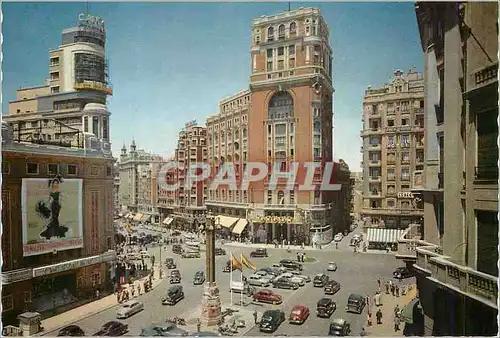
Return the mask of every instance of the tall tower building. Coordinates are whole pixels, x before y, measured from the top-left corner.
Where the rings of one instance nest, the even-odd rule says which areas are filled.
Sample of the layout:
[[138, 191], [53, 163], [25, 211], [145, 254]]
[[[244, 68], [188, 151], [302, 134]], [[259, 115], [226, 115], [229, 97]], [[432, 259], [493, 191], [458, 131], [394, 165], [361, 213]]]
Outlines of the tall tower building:
[[363, 207], [361, 215], [365, 219], [366, 225], [375, 225], [390, 228], [405, 228], [412, 223], [419, 223], [423, 215], [423, 201], [412, 193], [413, 186], [412, 177], [417, 172], [422, 173], [424, 162], [424, 91], [423, 74], [411, 70], [405, 74], [400, 69], [394, 72], [390, 83], [380, 88], [368, 88], [365, 93], [362, 116], [363, 128], [361, 132], [363, 143], [362, 149], [363, 157]]
[[78, 26], [62, 30], [62, 44], [56, 49], [49, 51], [49, 75], [46, 85], [19, 89], [15, 101], [9, 102], [9, 109], [8, 114], [3, 116], [4, 120], [12, 124], [15, 139], [19, 141], [36, 139], [41, 143], [51, 144], [72, 143], [82, 142], [81, 133], [92, 133], [98, 141], [95, 145], [101, 147], [105, 150], [110, 151], [109, 119], [110, 113], [106, 107], [106, 96], [113, 94], [109, 84], [108, 69], [108, 63], [106, 59], [105, 48], [106, 36], [104, 22], [101, 18], [87, 14], [79, 14], [78, 19]]

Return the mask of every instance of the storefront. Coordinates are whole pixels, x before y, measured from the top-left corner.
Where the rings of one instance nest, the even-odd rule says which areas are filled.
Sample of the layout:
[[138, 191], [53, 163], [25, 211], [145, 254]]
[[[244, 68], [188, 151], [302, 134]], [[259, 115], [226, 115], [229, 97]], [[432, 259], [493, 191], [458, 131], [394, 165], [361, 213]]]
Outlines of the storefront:
[[331, 226], [332, 225], [324, 225], [326, 226], [321, 226], [311, 227], [309, 231], [310, 235], [310, 243], [320, 244], [322, 245], [327, 244], [331, 242], [333, 238], [333, 230]]

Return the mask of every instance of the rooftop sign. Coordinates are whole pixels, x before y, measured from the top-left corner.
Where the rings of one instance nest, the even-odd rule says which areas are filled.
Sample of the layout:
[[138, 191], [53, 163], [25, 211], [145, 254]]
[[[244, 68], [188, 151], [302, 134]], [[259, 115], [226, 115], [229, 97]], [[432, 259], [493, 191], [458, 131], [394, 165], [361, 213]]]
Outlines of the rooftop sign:
[[79, 24], [86, 27], [97, 29], [103, 31], [105, 31], [105, 27], [104, 20], [100, 17], [91, 15], [91, 14], [80, 13], [78, 16]]

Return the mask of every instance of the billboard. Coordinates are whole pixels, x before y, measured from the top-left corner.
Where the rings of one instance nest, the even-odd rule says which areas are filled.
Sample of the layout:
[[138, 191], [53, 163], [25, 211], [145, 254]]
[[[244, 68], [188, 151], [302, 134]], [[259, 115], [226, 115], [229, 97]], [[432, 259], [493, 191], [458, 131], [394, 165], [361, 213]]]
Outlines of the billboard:
[[53, 178], [40, 179], [36, 178], [22, 178], [22, 194], [21, 198], [22, 216], [23, 256], [29, 256], [38, 255], [46, 253], [83, 247], [83, 190], [83, 179], [65, 179], [57, 176]]

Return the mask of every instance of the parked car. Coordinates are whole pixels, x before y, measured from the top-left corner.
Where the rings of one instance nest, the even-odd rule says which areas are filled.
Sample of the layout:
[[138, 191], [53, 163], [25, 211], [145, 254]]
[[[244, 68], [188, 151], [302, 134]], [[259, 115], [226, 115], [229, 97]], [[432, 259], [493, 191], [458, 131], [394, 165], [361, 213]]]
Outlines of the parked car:
[[348, 312], [352, 312], [356, 313], [361, 314], [366, 304], [366, 298], [358, 294], [351, 294], [348, 299], [346, 307], [346, 311]]
[[172, 252], [176, 254], [182, 254], [184, 251], [181, 245], [179, 244], [173, 244], [172, 248]]
[[222, 248], [215, 248], [215, 250], [214, 251], [216, 256], [222, 256], [226, 255], [226, 251]]
[[141, 330], [140, 336], [146, 336], [144, 337], [153, 336], [158, 336], [173, 337], [186, 336], [190, 333], [178, 327], [174, 324], [169, 322], [164, 322], [166, 323], [153, 324]]
[[349, 336], [349, 335], [351, 331], [350, 323], [349, 323], [345, 320], [340, 318], [336, 318], [334, 319], [333, 319], [331, 323], [330, 323], [328, 335], [331, 336]]
[[361, 240], [361, 236], [359, 235], [355, 235], [351, 238], [350, 245], [351, 246], [356, 246]]
[[331, 316], [336, 309], [336, 303], [330, 298], [328, 298], [324, 297], [326, 298], [321, 298], [317, 303], [316, 313], [318, 317], [327, 318]]
[[183, 258], [200, 258], [201, 256], [199, 252], [183, 252], [181, 256]]
[[297, 276], [296, 276], [289, 272], [285, 273], [284, 273], [279, 277], [288, 279], [293, 283], [295, 283], [299, 285], [300, 286], [304, 286], [305, 284], [305, 280]]
[[282, 296], [275, 293], [268, 289], [261, 289], [253, 294], [253, 301], [265, 303], [279, 304], [282, 303]]
[[251, 297], [257, 290], [255, 287], [248, 284], [240, 283], [233, 283], [233, 286], [229, 288], [231, 289], [228, 291], [235, 293], [242, 293], [246, 295]]
[[333, 272], [337, 270], [337, 268], [338, 268], [336, 263], [334, 262], [329, 262], [327, 267], [327, 271], [333, 271]]
[[275, 288], [288, 289], [295, 290], [299, 288], [299, 286], [298, 284], [291, 281], [290, 279], [286, 278], [279, 278], [273, 281], [273, 287]]
[[70, 325], [65, 327], [60, 330], [57, 336], [85, 336], [85, 333], [79, 326], [75, 325]]
[[106, 323], [105, 323], [98, 332], [97, 332], [92, 336], [121, 336], [127, 333], [128, 331], [128, 325], [120, 322], [118, 321], [110, 321]]
[[307, 283], [311, 282], [311, 280], [310, 276], [304, 275], [302, 274], [298, 271], [290, 271], [288, 272], [295, 276], [301, 278]]
[[174, 285], [176, 286], [171, 286], [167, 291], [167, 292], [166, 296], [162, 298], [162, 304], [165, 305], [173, 305], [177, 304], [180, 300], [184, 299], [184, 295], [183, 288], [181, 285]]
[[166, 258], [165, 260], [165, 264], [168, 270], [169, 269], [176, 269], [176, 265], [173, 259], [174, 258]]
[[394, 270], [393, 274], [394, 278], [402, 280], [402, 279], [409, 278], [414, 276], [414, 274], [411, 270], [406, 267], [400, 267], [395, 270]]
[[329, 280], [327, 284], [325, 285], [324, 290], [325, 294], [329, 295], [333, 295], [339, 291], [341, 287], [339, 282], [338, 282], [334, 280]]
[[170, 284], [174, 284], [181, 283], [181, 278], [182, 280], [179, 270], [172, 270], [169, 280]]
[[266, 310], [263, 314], [260, 321], [260, 331], [263, 332], [275, 332], [278, 328], [285, 320], [285, 313], [281, 310], [275, 309], [277, 310]]
[[323, 274], [319, 274], [315, 276], [313, 282], [314, 287], [323, 287], [328, 283], [329, 279], [329, 278], [327, 275]]
[[254, 275], [250, 275], [247, 279], [247, 283], [250, 285], [264, 287], [266, 287], [270, 285], [270, 281], [269, 279], [265, 279], [261, 276], [257, 274], [252, 274]]
[[261, 270], [258, 271], [253, 274], [256, 275], [263, 279], [268, 280], [266, 281], [271, 282], [276, 276], [274, 274]]
[[267, 250], [268, 249], [262, 249], [260, 248], [253, 251], [250, 253], [250, 257], [268, 257]]
[[217, 337], [222, 336], [219, 332], [219, 334], [213, 332], [207, 331], [201, 331], [199, 332], [195, 332], [189, 335], [189, 336], [194, 337]]
[[289, 322], [293, 324], [302, 324], [306, 321], [310, 314], [310, 311], [308, 307], [301, 305], [297, 305], [292, 308], [289, 318]]
[[194, 276], [193, 283], [195, 285], [200, 285], [204, 283], [205, 281], [205, 273], [202, 271], [197, 271]]
[[337, 233], [334, 237], [334, 241], [337, 242], [343, 241], [342, 240], [344, 236], [342, 233]]
[[303, 268], [302, 264], [298, 263], [298, 262], [287, 259], [284, 259], [280, 261], [280, 265], [283, 267], [284, 267], [289, 270], [295, 270], [302, 271], [303, 269]]
[[117, 311], [117, 319], [125, 319], [143, 310], [145, 305], [141, 302], [137, 300], [130, 300], [122, 305]]

